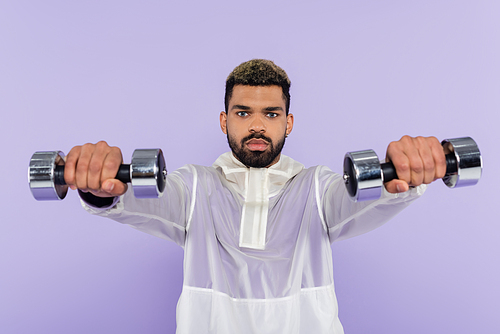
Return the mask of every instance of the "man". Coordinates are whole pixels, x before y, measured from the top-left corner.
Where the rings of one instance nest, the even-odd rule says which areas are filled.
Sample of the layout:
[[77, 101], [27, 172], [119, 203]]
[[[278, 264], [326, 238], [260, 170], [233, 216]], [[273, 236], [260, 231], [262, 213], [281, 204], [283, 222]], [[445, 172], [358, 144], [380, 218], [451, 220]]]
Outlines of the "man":
[[72, 189], [79, 189], [85, 208], [90, 212], [113, 219], [148, 233], [174, 241], [185, 249], [184, 284], [177, 310], [177, 332], [183, 333], [344, 333], [338, 315], [334, 286], [330, 243], [360, 234], [380, 226], [422, 194], [426, 184], [444, 176], [446, 168], [443, 150], [437, 138], [413, 138], [406, 136], [388, 146], [387, 156], [394, 164], [400, 179], [386, 183], [384, 195], [377, 201], [354, 203], [347, 196], [341, 177], [322, 165], [306, 169], [303, 165], [280, 153], [286, 139], [293, 129], [293, 115], [289, 113], [290, 97], [290, 81], [283, 70], [269, 60], [252, 60], [238, 66], [229, 76], [226, 82], [225, 111], [220, 114], [221, 129], [227, 136], [231, 151], [220, 156], [211, 167], [188, 165], [169, 175], [164, 197], [152, 200], [136, 199], [126, 185], [114, 179], [122, 158], [120, 150], [103, 142], [74, 147], [67, 156], [65, 179]]

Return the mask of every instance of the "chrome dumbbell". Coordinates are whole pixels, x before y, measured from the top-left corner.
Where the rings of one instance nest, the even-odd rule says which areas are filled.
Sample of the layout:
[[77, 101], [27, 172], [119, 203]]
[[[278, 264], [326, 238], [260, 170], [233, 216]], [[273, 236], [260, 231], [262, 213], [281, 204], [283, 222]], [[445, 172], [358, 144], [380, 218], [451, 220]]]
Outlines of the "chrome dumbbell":
[[[345, 185], [350, 197], [354, 201], [361, 201], [377, 199], [381, 196], [383, 183], [398, 178], [394, 165], [390, 162], [381, 164], [376, 154], [373, 150], [364, 150], [362, 151], [352, 152], [346, 153], [344, 160], [344, 173], [343, 177]], [[447, 166], [446, 174], [442, 181], [450, 188], [470, 186], [474, 185], [479, 181], [482, 171], [482, 158], [478, 147], [475, 141], [469, 137], [461, 137], [463, 138], [447, 139], [441, 142], [445, 153]]]
[[[164, 157], [161, 149], [136, 149], [133, 154], [131, 164], [124, 164], [120, 165], [119, 170], [115, 178], [125, 183], [132, 183], [132, 187], [134, 192], [134, 196], [138, 198], [155, 198], [160, 196], [164, 191], [167, 172]], [[35, 199], [40, 201], [47, 200], [59, 200], [64, 199], [67, 193], [68, 189], [64, 179], [64, 154], [60, 151], [40, 151], [33, 154], [30, 160], [28, 176], [30, 189]]]

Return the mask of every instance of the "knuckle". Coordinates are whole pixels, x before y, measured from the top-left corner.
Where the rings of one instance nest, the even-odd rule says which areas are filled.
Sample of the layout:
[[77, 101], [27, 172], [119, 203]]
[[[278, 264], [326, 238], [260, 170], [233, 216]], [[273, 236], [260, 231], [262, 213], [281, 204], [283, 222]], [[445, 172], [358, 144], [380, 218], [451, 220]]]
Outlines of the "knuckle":
[[427, 169], [433, 169], [435, 168], [435, 164], [434, 160], [432, 156], [428, 156], [423, 159], [424, 168]]
[[432, 142], [440, 144], [440, 141], [436, 138], [438, 137], [433, 136], [429, 136], [428, 139], [429, 140]]
[[405, 135], [401, 137], [400, 141], [406, 143], [410, 142], [414, 139], [412, 137], [408, 135]]
[[88, 170], [89, 166], [89, 162], [86, 160], [79, 160], [77, 166], [77, 172], [81, 173], [82, 172], [86, 172]]
[[68, 164], [74, 164], [74, 163], [77, 159], [81, 151], [81, 146], [77, 146], [79, 147], [73, 147], [70, 151], [66, 156], [65, 159], [65, 163]]
[[426, 139], [428, 143], [429, 147], [431, 147], [433, 149], [442, 150], [442, 146], [440, 142], [436, 137], [432, 136], [431, 137], [427, 137]]
[[393, 141], [389, 143], [387, 151], [389, 152], [390, 151], [394, 151], [398, 150], [400, 146], [400, 142], [397, 141]]
[[70, 155], [66, 156], [66, 160], [64, 164], [65, 166], [65, 172], [68, 171], [70, 171], [73, 167], [74, 169], [75, 164], [74, 160], [69, 157], [69, 156]]
[[101, 164], [98, 162], [91, 162], [88, 167], [89, 172], [92, 174], [98, 174], [101, 170]]
[[117, 168], [119, 166], [119, 162], [118, 161], [109, 159], [104, 162], [104, 169], [108, 170], [112, 170]]
[[121, 149], [119, 147], [113, 146], [111, 148], [110, 146], [111, 152], [121, 155], [119, 156], [123, 155], [121, 153]]
[[394, 147], [398, 145], [398, 142], [397, 141], [393, 141], [389, 143], [388, 147]]
[[423, 164], [423, 169], [427, 172], [433, 172], [435, 169], [435, 165], [433, 160], [429, 158], [425, 158]]
[[405, 173], [409, 171], [410, 169], [410, 167], [408, 163], [398, 163], [396, 166], [396, 168], [397, 170], [402, 172]]
[[82, 147], [81, 145], [79, 146], [74, 146], [70, 151], [68, 154], [68, 156], [73, 155], [80, 151]]
[[412, 165], [412, 172], [415, 173], [420, 174], [424, 171], [424, 167], [423, 163], [419, 163], [417, 162]]
[[82, 149], [89, 149], [95, 147], [95, 144], [89, 143], [84, 143], [86, 144], [82, 145]]
[[98, 142], [97, 141], [96, 145], [99, 149], [103, 149], [109, 147], [108, 143], [106, 141], [102, 140]]
[[425, 145], [425, 144], [427, 141], [427, 139], [426, 138], [422, 136], [419, 136], [415, 138], [415, 142], [419, 144], [420, 146]]

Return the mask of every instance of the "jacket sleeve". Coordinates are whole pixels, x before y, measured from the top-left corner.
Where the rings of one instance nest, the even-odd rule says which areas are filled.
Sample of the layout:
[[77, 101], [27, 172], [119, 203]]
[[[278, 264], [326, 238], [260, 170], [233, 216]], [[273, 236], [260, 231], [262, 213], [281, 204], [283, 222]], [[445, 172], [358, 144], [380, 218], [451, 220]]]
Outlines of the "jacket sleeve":
[[115, 200], [111, 207], [98, 208], [86, 202], [82, 199], [81, 201], [84, 208], [89, 212], [93, 214], [112, 219], [120, 223], [128, 225], [139, 230], [158, 237], [173, 241], [183, 247], [185, 241], [186, 229], [194, 207], [193, 192], [197, 180], [195, 167], [191, 165], [183, 167], [167, 176], [165, 190], [163, 194], [160, 198], [148, 199], [138, 199], [134, 197], [132, 187], [129, 187], [126, 193]]
[[342, 240], [369, 232], [385, 223], [405, 208], [412, 202], [423, 194], [426, 188], [426, 184], [413, 188], [404, 193], [394, 194], [388, 193], [383, 186], [381, 199], [362, 202], [355, 202], [350, 199], [341, 176], [333, 172], [326, 167], [321, 166], [316, 170], [317, 190], [317, 200], [320, 212], [331, 242]]

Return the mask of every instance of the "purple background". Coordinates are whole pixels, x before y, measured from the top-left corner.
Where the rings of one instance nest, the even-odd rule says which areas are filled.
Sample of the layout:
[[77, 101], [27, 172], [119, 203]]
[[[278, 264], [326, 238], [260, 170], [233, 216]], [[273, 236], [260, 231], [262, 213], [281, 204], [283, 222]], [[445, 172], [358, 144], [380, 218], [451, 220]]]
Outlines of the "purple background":
[[499, 185], [498, 114], [500, 103], [500, 6], [498, 1], [259, 1], [19, 1], [0, 1], [0, 98], [2, 151], [0, 169], [0, 333], [174, 333], [175, 309], [182, 282], [182, 249], [171, 243], [84, 212], [74, 191], [62, 202], [35, 202], [29, 190], [26, 176], [30, 155], [37, 150], [61, 150], [67, 153], [72, 146], [103, 139], [122, 148], [127, 163], [135, 148], [162, 147], [170, 171], [189, 163], [210, 165], [228, 146], [218, 124], [218, 114], [223, 108], [224, 79], [237, 64], [252, 58], [269, 58], [283, 67], [292, 79], [292, 109], [296, 123], [284, 152], [308, 166], [322, 164], [340, 172], [345, 152], [373, 147], [383, 158], [387, 144], [405, 135], [434, 135], [441, 139], [472, 135], [482, 150], [485, 168], [478, 186], [450, 191], [439, 181], [431, 186], [425, 196], [385, 226], [365, 235], [333, 245], [336, 284], [342, 321], [348, 334], [499, 333], [500, 269], [499, 220], [496, 207]]

